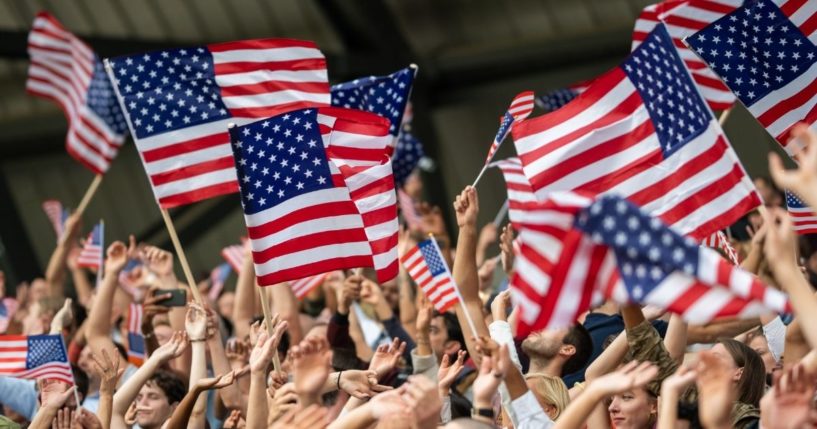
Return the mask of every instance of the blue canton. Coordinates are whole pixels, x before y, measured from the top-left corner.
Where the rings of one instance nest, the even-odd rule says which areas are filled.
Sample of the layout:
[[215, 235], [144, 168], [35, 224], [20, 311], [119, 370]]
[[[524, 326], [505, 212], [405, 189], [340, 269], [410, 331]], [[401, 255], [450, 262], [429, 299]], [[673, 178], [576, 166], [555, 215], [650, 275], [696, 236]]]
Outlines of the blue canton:
[[745, 2], [742, 7], [716, 21], [699, 32], [686, 38], [685, 42], [713, 69], [746, 106], [750, 106], [771, 92], [780, 89], [807, 71], [817, 60], [817, 49], [771, 0], [752, 0]]
[[513, 117], [510, 112], [506, 112], [503, 116], [500, 126], [495, 137], [495, 141], [501, 144], [507, 135], [514, 121]]
[[434, 239], [428, 239], [418, 244], [421, 253], [427, 265], [432, 276], [435, 277], [446, 272], [446, 265], [438, 251], [436, 244], [432, 240]]
[[26, 361], [26, 368], [29, 369], [35, 368], [48, 363], [55, 362], [68, 362], [68, 359], [61, 335], [33, 335], [27, 337], [28, 347], [28, 351]]
[[569, 88], [561, 88], [544, 94], [537, 97], [535, 97], [535, 102], [538, 107], [548, 112], [554, 111], [564, 106], [574, 99], [578, 94], [578, 92]]
[[786, 204], [789, 209], [803, 209], [808, 207], [797, 195], [787, 189], [785, 192]]
[[292, 111], [264, 120], [231, 129], [230, 132], [241, 196], [242, 205], [246, 214], [252, 214], [262, 211], [292, 198], [314, 191], [334, 187], [317, 120], [317, 112], [314, 108]]
[[402, 186], [418, 165], [421, 159], [425, 156], [422, 144], [404, 127], [400, 134], [396, 144], [392, 162], [395, 181], [398, 186]]
[[638, 48], [634, 50], [623, 65], [624, 70], [638, 90], [653, 122], [664, 156], [669, 156], [699, 135], [706, 129], [713, 118], [711, 113], [688, 73], [664, 25], [658, 25]]
[[638, 300], [648, 294], [669, 275], [675, 271], [681, 271], [694, 276], [698, 270], [698, 257], [699, 247], [695, 242], [678, 234], [665, 225], [660, 219], [649, 216], [632, 203], [618, 196], [606, 195], [600, 197], [592, 204], [579, 213], [575, 226], [589, 236], [594, 242], [609, 246], [615, 253], [620, 276], [632, 297]]
[[410, 68], [406, 68], [387, 76], [372, 76], [332, 86], [331, 91], [331, 104], [335, 106], [363, 110], [377, 114], [386, 118], [390, 121], [390, 135], [397, 136], [408, 101], [414, 77], [414, 71]]
[[200, 48], [173, 49], [130, 56], [118, 57], [112, 60], [112, 65], [124, 103], [138, 138], [143, 138], [200, 124], [212, 122], [231, 117], [220, 97], [220, 90], [215, 81], [213, 56], [206, 49]]
[[127, 123], [117, 100], [115, 93], [101, 61], [95, 57], [94, 60], [94, 70], [91, 79], [86, 102], [89, 108], [103, 120], [114, 133], [121, 135], [127, 133]]
[[128, 334], [128, 346], [131, 352], [137, 354], [145, 354], [145, 345], [144, 338], [142, 335], [130, 332]]

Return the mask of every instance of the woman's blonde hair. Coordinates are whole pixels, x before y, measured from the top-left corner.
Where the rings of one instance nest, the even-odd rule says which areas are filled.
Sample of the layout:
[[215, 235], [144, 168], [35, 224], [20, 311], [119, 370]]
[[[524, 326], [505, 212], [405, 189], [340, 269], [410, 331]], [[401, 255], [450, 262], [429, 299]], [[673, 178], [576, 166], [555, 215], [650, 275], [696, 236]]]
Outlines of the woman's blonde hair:
[[556, 414], [552, 417], [555, 421], [566, 408], [570, 401], [567, 387], [561, 378], [539, 373], [530, 373], [525, 375], [525, 379], [530, 382], [530, 387], [533, 392], [541, 402], [554, 406], [556, 410]]

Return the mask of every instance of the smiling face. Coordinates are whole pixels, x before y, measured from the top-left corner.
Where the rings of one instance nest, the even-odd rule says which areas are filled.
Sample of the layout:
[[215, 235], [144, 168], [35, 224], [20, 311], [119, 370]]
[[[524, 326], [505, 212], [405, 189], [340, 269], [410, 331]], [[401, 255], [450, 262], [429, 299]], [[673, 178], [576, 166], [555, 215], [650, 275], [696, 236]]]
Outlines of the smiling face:
[[614, 395], [608, 409], [610, 418], [616, 429], [639, 429], [651, 427], [656, 413], [656, 401], [644, 388], [627, 391], [620, 394]]
[[136, 420], [139, 426], [146, 429], [159, 428], [166, 420], [170, 418], [178, 403], [171, 404], [165, 392], [152, 381], [148, 381], [140, 390], [136, 398], [137, 410]]

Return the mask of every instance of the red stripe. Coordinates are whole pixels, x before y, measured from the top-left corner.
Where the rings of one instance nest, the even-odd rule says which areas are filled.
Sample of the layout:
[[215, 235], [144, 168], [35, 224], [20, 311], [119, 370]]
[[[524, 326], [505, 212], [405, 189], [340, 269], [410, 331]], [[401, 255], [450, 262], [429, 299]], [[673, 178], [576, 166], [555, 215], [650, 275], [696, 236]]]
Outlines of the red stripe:
[[361, 110], [331, 106], [319, 108], [319, 114], [333, 117], [338, 120], [345, 120], [354, 123], [361, 123], [378, 124], [382, 123], [391, 124], [388, 120], [379, 115]]
[[524, 255], [532, 264], [539, 268], [546, 273], [550, 273], [553, 269], [554, 265], [554, 261], [550, 261], [547, 257], [540, 253], [534, 248], [524, 242], [520, 242], [520, 253]]
[[760, 200], [756, 193], [752, 192], [741, 200], [739, 203], [720, 213], [717, 218], [717, 223], [713, 222], [707, 222], [686, 234], [694, 239], [700, 239], [709, 235], [721, 228], [719, 225], [731, 225], [743, 216], [743, 215], [761, 204]]
[[381, 148], [367, 149], [334, 145], [330, 145], [327, 149], [327, 154], [330, 158], [335, 159], [343, 160], [347, 162], [352, 161], [363, 161], [379, 163], [379, 161], [383, 160], [386, 153], [386, 147]]
[[676, 15], [667, 15], [663, 20], [664, 23], [668, 25], [682, 27], [694, 30], [700, 30], [710, 24], [709, 22], [695, 20], [688, 18]]
[[[74, 74], [65, 74], [63, 70], [55, 68], [52, 64], [44, 63], [34, 60], [32, 63], [46, 70], [58, 78], [54, 81], [43, 81], [58, 91], [68, 96], [74, 107], [79, 106], [85, 99], [86, 87], [80, 86], [82, 77]], [[59, 81], [70, 88], [67, 89], [58, 86]], [[40, 80], [43, 78], [31, 77], [32, 80]], [[66, 70], [71, 70], [70, 67], [66, 67]]]
[[366, 267], [372, 267], [372, 257], [365, 255], [363, 256], [352, 256], [328, 259], [288, 269], [279, 270], [274, 273], [263, 275], [257, 277], [259, 285], [264, 286], [272, 285], [292, 280], [333, 270]]
[[817, 29], [817, 14], [812, 14], [807, 20], [798, 26], [802, 33], [808, 37]]
[[578, 319], [579, 315], [590, 308], [591, 302], [596, 286], [602, 265], [607, 255], [608, 249], [606, 246], [595, 245], [591, 252], [590, 263], [587, 272], [587, 276], [584, 285], [582, 289], [581, 298], [574, 313], [574, 319]]
[[278, 71], [282, 70], [289, 71], [299, 71], [326, 70], [326, 61], [322, 58], [315, 58], [313, 59], [303, 59], [283, 61], [254, 62], [246, 61], [242, 61], [222, 63], [216, 63], [214, 67], [216, 75], [222, 75], [240, 73], [247, 73], [257, 71]]
[[714, 89], [725, 92], [728, 92], [729, 90], [721, 80], [713, 77], [707, 76], [701, 73], [692, 73], [693, 80], [699, 85]]
[[202, 187], [180, 194], [164, 197], [159, 199], [159, 206], [167, 209], [218, 196], [238, 192], [238, 185], [237, 181], [228, 182]]
[[[389, 134], [390, 122], [385, 118], [378, 116], [379, 120], [376, 122], [361, 122], [350, 120], [343, 118], [338, 118], [332, 126], [332, 131], [338, 131], [365, 136], [381, 137]], [[367, 119], [368, 121], [372, 119]]]
[[[350, 192], [351, 198], [354, 200], [358, 200], [362, 199], [394, 190], [394, 182], [393, 175], [389, 174], [389, 175], [382, 177]], [[396, 205], [391, 203], [389, 207], [394, 206], [396, 211]]]
[[351, 242], [366, 242], [367, 238], [362, 228], [351, 228], [347, 229], [326, 231], [310, 234], [301, 235], [296, 238], [282, 242], [277, 243], [268, 248], [261, 251], [253, 251], [253, 259], [256, 264], [262, 264], [273, 258], [277, 258], [289, 255], [293, 253], [313, 249], [318, 247]]
[[254, 107], [230, 108], [228, 109], [233, 117], [240, 118], [265, 118], [275, 116], [279, 114], [294, 110], [309, 108], [320, 107], [326, 104], [310, 101], [297, 101], [288, 103], [264, 106]]
[[[403, 264], [407, 264], [409, 260], [413, 257], [413, 255], [420, 251], [419, 247], [415, 246], [404, 255], [400, 258], [400, 259]], [[407, 270], [410, 268], [406, 266]], [[420, 260], [419, 258], [418, 261]]]
[[329, 85], [325, 82], [299, 82], [277, 81], [272, 80], [254, 84], [246, 84], [230, 86], [221, 86], [221, 97], [241, 96], [256, 95], [289, 90], [311, 93], [320, 93], [324, 94], [329, 92]]
[[378, 225], [390, 221], [397, 220], [397, 214], [396, 205], [389, 205], [389, 206], [378, 208], [378, 209], [361, 214], [364, 224], [368, 226]]
[[398, 232], [396, 232], [389, 236], [384, 237], [370, 242], [372, 248], [373, 254], [380, 254], [388, 252], [397, 247], [398, 239]]
[[399, 266], [396, 260], [387, 266], [377, 270], [377, 275], [378, 281], [382, 283], [396, 278], [399, 272]]
[[804, 122], [808, 124], [814, 124], [817, 120], [817, 105], [815, 105], [802, 120], [796, 122], [791, 125], [782, 133], [776, 139], [785, 147], [787, 147], [791, 138], [791, 130], [796, 124], [800, 122]]
[[[687, 216], [730, 190], [744, 178], [743, 171], [739, 164], [733, 164], [732, 170], [724, 176], [710, 183], [693, 194], [686, 197], [669, 211], [663, 213], [660, 218], [669, 224], [673, 224]], [[711, 210], [717, 210], [722, 207], [712, 207]]]
[[800, 8], [807, 3], [807, 0], [788, 0], [780, 9], [787, 17], [791, 17]]
[[725, 304], [724, 303], [713, 318], [716, 319], [724, 317], [739, 315], [744, 308], [751, 302], [749, 301], [738, 297], [734, 297]]
[[645, 154], [615, 171], [588, 182], [576, 188], [578, 190], [596, 194], [607, 191], [627, 180], [662, 163], [664, 159], [662, 151], [657, 148], [652, 151]]
[[619, 136], [606, 141], [591, 148], [568, 158], [561, 160], [558, 164], [548, 168], [541, 173], [534, 177], [537, 188], [544, 188], [561, 179], [573, 172], [621, 152], [640, 143], [654, 133], [654, 129], [651, 121], [648, 117], [641, 125]]
[[150, 179], [153, 186], [157, 186], [176, 181], [195, 177], [200, 175], [234, 167], [234, 160], [232, 155], [196, 164], [186, 164], [182, 167], [177, 169], [151, 175]]
[[719, 285], [727, 286], [731, 284], [730, 280], [733, 266], [720, 257], [717, 261], [716, 272], [716, 283]]
[[808, 86], [804, 88], [785, 100], [781, 100], [771, 108], [756, 118], [760, 123], [767, 127], [784, 115], [790, 112], [793, 108], [801, 106], [809, 101], [817, 92], [817, 80], [811, 82]]
[[267, 38], [265, 39], [257, 39], [236, 41], [212, 44], [205, 45], [212, 52], [225, 52], [235, 50], [260, 49], [283, 48], [291, 47], [318, 48], [314, 42], [294, 39], [274, 38]]
[[165, 146], [159, 148], [146, 150], [141, 152], [144, 161], [148, 163], [184, 154], [191, 152], [216, 146], [228, 144], [230, 140], [229, 134], [226, 132], [214, 134], [185, 141]]
[[[711, 290], [711, 287], [699, 281], [696, 281], [689, 286], [685, 291], [667, 306], [667, 310], [680, 314], [684, 314], [703, 296]], [[681, 286], [673, 286], [677, 288]]]
[[296, 211], [284, 215], [264, 224], [252, 227], [248, 227], [248, 234], [251, 239], [260, 239], [300, 223], [329, 216], [358, 215], [357, 209], [351, 201], [340, 201], [314, 205], [307, 207], [303, 207]]
[[540, 301], [542, 304], [540, 311], [540, 316], [534, 326], [534, 330], [545, 329], [552, 320], [553, 312], [562, 297], [562, 290], [566, 287], [573, 287], [573, 285], [566, 285], [566, 279], [571, 267], [574, 262], [580, 243], [583, 238], [583, 234], [577, 230], [570, 230], [563, 241], [563, 249], [558, 262], [552, 269], [547, 271], [551, 276], [551, 283], [548, 291]]

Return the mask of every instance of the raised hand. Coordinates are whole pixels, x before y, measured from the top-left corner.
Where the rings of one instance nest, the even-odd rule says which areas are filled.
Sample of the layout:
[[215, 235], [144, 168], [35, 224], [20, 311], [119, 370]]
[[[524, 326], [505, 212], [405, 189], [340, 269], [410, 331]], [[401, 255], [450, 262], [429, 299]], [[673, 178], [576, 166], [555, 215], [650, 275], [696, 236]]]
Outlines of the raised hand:
[[[148, 269], [160, 277], [168, 277], [173, 275], [173, 254], [167, 251], [154, 246], [145, 246], [142, 250], [142, 259]], [[191, 287], [195, 287], [195, 285], [190, 285]]]
[[352, 396], [361, 399], [368, 399], [380, 392], [393, 389], [389, 386], [381, 385], [377, 384], [377, 375], [375, 371], [371, 370], [364, 371], [358, 370], [344, 370], [340, 375], [339, 384], [341, 389]]
[[323, 386], [331, 370], [331, 364], [332, 352], [325, 337], [308, 337], [298, 345], [291, 348], [289, 356], [292, 366], [293, 376], [295, 384], [295, 388], [299, 395], [317, 395]]
[[499, 385], [505, 377], [510, 367], [510, 359], [507, 345], [503, 345], [491, 354], [483, 354], [478, 377], [474, 381], [472, 386], [474, 395], [474, 403], [475, 407], [483, 408], [490, 405], [492, 399], [496, 393]]
[[[255, 374], [260, 374], [265, 372], [272, 359], [273, 355], [277, 350], [277, 347], [280, 342], [282, 336], [288, 325], [287, 321], [281, 321], [274, 325], [273, 332], [270, 336], [263, 328], [258, 335], [258, 337], [249, 359], [250, 371]], [[277, 322], [277, 314], [273, 320]]]
[[499, 244], [501, 252], [501, 261], [503, 269], [509, 277], [513, 272], [514, 257], [515, 255], [513, 243], [514, 239], [514, 231], [510, 225], [503, 226]]
[[439, 367], [437, 378], [438, 378], [438, 392], [441, 397], [448, 396], [452, 385], [464, 368], [464, 362], [466, 354], [465, 350], [459, 350], [457, 358], [453, 364], [451, 364], [449, 354], [444, 354]]
[[777, 208], [770, 208], [765, 216], [764, 223], [767, 227], [766, 236], [764, 243], [764, 255], [771, 269], [776, 275], [780, 275], [783, 270], [790, 269], [797, 269], [795, 252], [796, 250], [796, 236], [793, 229], [792, 222], [787, 213], [781, 209]]
[[101, 358], [95, 354], [91, 354], [93, 362], [93, 371], [96, 376], [100, 378], [100, 393], [105, 394], [113, 394], [119, 379], [124, 373], [124, 368], [119, 369], [120, 359], [117, 351], [112, 350], [113, 359], [106, 349], [102, 349], [101, 354]]
[[246, 374], [249, 368], [247, 368], [240, 370], [234, 370], [224, 374], [214, 377], [201, 379], [196, 383], [197, 387], [203, 390], [220, 389], [228, 386], [234, 383], [237, 379]]
[[128, 249], [122, 241], [115, 241], [107, 248], [107, 256], [104, 263], [105, 265], [105, 275], [108, 276], [118, 275], [126, 264], [128, 259], [127, 257]]
[[730, 414], [735, 398], [735, 393], [733, 387], [733, 377], [732, 372], [725, 362], [710, 352], [705, 351], [700, 353], [697, 368], [698, 375], [697, 380], [697, 386], [699, 394], [699, 415], [704, 427], [729, 427], [731, 422]]
[[415, 324], [418, 332], [428, 334], [430, 327], [430, 323], [433, 317], [434, 308], [432, 303], [424, 296], [423, 292], [419, 291], [417, 292], [422, 295], [421, 304], [418, 309], [417, 318]]
[[223, 425], [223, 429], [238, 429], [242, 415], [240, 410], [232, 410], [229, 416], [225, 421]]
[[774, 152], [769, 153], [769, 171], [776, 184], [780, 187], [792, 190], [805, 200], [814, 209], [815, 193], [817, 189], [817, 135], [804, 122], [794, 126], [791, 133], [792, 139], [796, 139], [806, 147], [795, 157], [798, 162], [798, 167], [792, 170], [786, 170], [780, 157]]
[[73, 429], [103, 429], [102, 423], [96, 415], [87, 410], [80, 408], [80, 412], [74, 414], [75, 418]]
[[396, 336], [391, 343], [378, 346], [369, 364], [369, 369], [375, 371], [379, 379], [388, 374], [392, 369], [396, 367], [400, 359], [406, 348], [406, 343], [399, 340]]
[[352, 275], [345, 279], [339, 293], [338, 308], [339, 313], [344, 314], [348, 314], [350, 308], [353, 301], [359, 299], [361, 295], [363, 277], [358, 275]]
[[643, 362], [631, 361], [613, 372], [607, 374], [594, 380], [591, 385], [596, 390], [607, 396], [623, 392], [644, 386], [658, 375], [658, 368], [653, 364], [649, 362]]
[[57, 410], [63, 407], [66, 403], [73, 395], [76, 386], [72, 386], [68, 387], [65, 383], [59, 382], [52, 382], [47, 384], [42, 390], [42, 406]]
[[152, 322], [156, 315], [168, 313], [171, 308], [157, 303], [172, 296], [170, 293], [162, 293], [154, 295], [154, 292], [160, 290], [158, 287], [151, 287], [147, 292], [142, 304], [143, 313], [142, 324], [142, 333], [148, 333], [153, 330], [153, 326]]
[[430, 234], [440, 237], [447, 236], [445, 225], [440, 208], [424, 202], [417, 206], [417, 210], [420, 217], [420, 236], [424, 237]]
[[367, 279], [363, 279], [361, 284], [360, 299], [364, 302], [372, 305], [376, 305], [380, 303], [384, 298], [383, 297], [382, 291], [377, 283]]
[[499, 293], [496, 297], [491, 304], [491, 313], [494, 321], [507, 321], [508, 317], [508, 309], [511, 305], [511, 299], [510, 290], [506, 290]]
[[76, 421], [76, 415], [73, 410], [67, 408], [63, 408], [58, 411], [56, 416], [52, 422], [52, 429], [71, 429], [75, 425]]
[[475, 188], [471, 186], [467, 186], [456, 198], [454, 204], [457, 222], [459, 228], [468, 227], [476, 227], [479, 206], [477, 193]]
[[185, 332], [177, 331], [179, 332], [174, 332], [170, 340], [155, 350], [151, 356], [156, 355], [163, 363], [179, 357], [183, 354], [189, 344], [188, 338]]
[[188, 306], [185, 321], [185, 328], [191, 342], [206, 340], [207, 316], [205, 310], [198, 304], [192, 301]]
[[272, 400], [270, 407], [270, 413], [272, 418], [274, 419], [298, 407], [298, 396], [293, 383], [289, 382], [284, 384], [279, 388], [272, 391], [268, 388], [267, 392]]
[[776, 429], [794, 428], [803, 427], [813, 415], [812, 403], [817, 385], [817, 376], [813, 374], [808, 374], [801, 363], [785, 371], [782, 375], [778, 373], [775, 377], [773, 389], [768, 390], [760, 402], [761, 416], [761, 426], [765, 428]]
[[225, 349], [225, 353], [232, 369], [236, 369], [244, 367], [248, 362], [250, 348], [247, 343], [237, 338], [233, 338], [228, 341]]
[[677, 398], [686, 388], [694, 383], [698, 375], [696, 371], [692, 368], [684, 366], [680, 366], [677, 371], [662, 382], [661, 391], [662, 396], [668, 393], [673, 393]]
[[54, 316], [51, 323], [51, 332], [57, 333], [61, 333], [64, 328], [70, 325], [73, 319], [73, 313], [71, 308], [72, 300], [71, 298], [66, 298], [61, 308]]
[[436, 427], [442, 405], [440, 398], [435, 392], [436, 386], [434, 382], [421, 375], [412, 375], [405, 384], [405, 392], [402, 399], [411, 410], [417, 421], [417, 427], [421, 428]]

